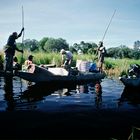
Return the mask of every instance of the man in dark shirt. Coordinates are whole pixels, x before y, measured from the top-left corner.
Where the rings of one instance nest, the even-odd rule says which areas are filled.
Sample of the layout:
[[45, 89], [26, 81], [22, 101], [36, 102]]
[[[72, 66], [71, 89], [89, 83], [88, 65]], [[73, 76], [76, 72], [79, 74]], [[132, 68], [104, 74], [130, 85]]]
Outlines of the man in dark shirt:
[[9, 36], [7, 43], [5, 46], [4, 50], [5, 54], [5, 55], [4, 70], [7, 71], [12, 71], [13, 69], [13, 58], [15, 54], [15, 51], [19, 51], [19, 52], [23, 53], [23, 50], [18, 49], [16, 45], [16, 39], [17, 39], [21, 36], [23, 31], [24, 31], [24, 29], [23, 27], [21, 31], [18, 35], [17, 32], [13, 32], [12, 35]]

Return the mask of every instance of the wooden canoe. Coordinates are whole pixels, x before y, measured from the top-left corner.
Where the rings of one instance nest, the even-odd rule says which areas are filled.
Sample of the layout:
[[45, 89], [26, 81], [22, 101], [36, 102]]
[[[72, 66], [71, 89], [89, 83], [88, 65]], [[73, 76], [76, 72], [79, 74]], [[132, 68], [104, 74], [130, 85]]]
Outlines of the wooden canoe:
[[78, 83], [83, 82], [94, 81], [98, 81], [104, 78], [105, 76], [105, 74], [103, 73], [80, 73], [77, 75], [58, 75], [57, 73], [57, 75], [51, 72], [46, 69], [36, 66], [34, 67], [36, 67], [34, 73], [25, 72], [19, 71], [17, 74], [20, 78], [25, 79], [25, 80], [37, 83], [42, 82], [54, 82], [61, 83], [59, 82], [63, 83], [74, 82]]
[[120, 81], [127, 87], [133, 87], [140, 88], [140, 78], [132, 78], [120, 77]]

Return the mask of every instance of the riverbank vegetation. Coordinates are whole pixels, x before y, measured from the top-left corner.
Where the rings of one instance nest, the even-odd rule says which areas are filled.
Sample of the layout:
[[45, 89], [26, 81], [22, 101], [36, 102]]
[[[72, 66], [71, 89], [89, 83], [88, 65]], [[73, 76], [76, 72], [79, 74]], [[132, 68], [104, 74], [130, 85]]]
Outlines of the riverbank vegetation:
[[[64, 39], [60, 38], [57, 39], [45, 37], [44, 38], [39, 41], [38, 41], [34, 39], [33, 40], [27, 39], [22, 43], [17, 43], [17, 47], [21, 49], [22, 47], [24, 51], [23, 57], [20, 52], [16, 52], [16, 56], [17, 56], [20, 63], [23, 64], [30, 54], [34, 55], [34, 63], [38, 65], [43, 64], [54, 64], [59, 67], [60, 65], [61, 67], [61, 59], [60, 50], [63, 49], [70, 50], [74, 55], [74, 59], [72, 65], [74, 68], [76, 65], [76, 61], [79, 60], [83, 60], [92, 62], [97, 63], [97, 51], [96, 51], [98, 46], [97, 44], [92, 42], [92, 43], [82, 41], [78, 44], [79, 43], [74, 43], [74, 44], [70, 46]], [[108, 48], [107, 51], [104, 64], [104, 70], [108, 76], [118, 77], [119, 76], [125, 74], [127, 74], [127, 71], [130, 65], [136, 63], [136, 64], [140, 64], [140, 41], [135, 41], [133, 47], [130, 48], [124, 45], [121, 45], [117, 47]], [[3, 59], [4, 61], [4, 54], [2, 50], [0, 53], [0, 69], [2, 69]], [[80, 50], [84, 53], [82, 55], [78, 55], [78, 50]]]

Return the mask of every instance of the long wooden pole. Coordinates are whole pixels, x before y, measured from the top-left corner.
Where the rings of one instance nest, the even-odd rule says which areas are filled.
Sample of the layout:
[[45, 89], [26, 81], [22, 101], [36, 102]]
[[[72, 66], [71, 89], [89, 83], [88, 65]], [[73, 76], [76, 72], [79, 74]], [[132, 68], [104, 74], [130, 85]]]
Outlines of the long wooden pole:
[[[103, 37], [101, 41], [103, 42], [104, 39], [108, 30], [114, 16], [116, 12], [116, 10], [114, 10], [113, 14], [106, 29], [104, 33]], [[96, 49], [95, 56], [95, 58], [98, 52]]]
[[[24, 28], [24, 10], [22, 5], [22, 28]], [[24, 35], [25, 32], [23, 30], [22, 39], [22, 49], [23, 51], [23, 47]], [[23, 62], [23, 52], [22, 55], [22, 59], [21, 59]]]
[[116, 12], [116, 10], [114, 10], [114, 12], [112, 16], [106, 29], [103, 36], [102, 41], [102, 43], [108, 30], [114, 16]]

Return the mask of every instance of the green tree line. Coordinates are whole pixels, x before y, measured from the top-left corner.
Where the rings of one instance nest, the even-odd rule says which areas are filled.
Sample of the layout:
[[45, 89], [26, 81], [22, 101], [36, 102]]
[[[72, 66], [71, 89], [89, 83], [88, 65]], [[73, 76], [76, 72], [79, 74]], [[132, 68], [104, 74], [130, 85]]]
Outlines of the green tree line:
[[[96, 53], [97, 47], [98, 47], [96, 43], [92, 42], [93, 43], [81, 41], [80, 43], [74, 43], [73, 45], [69, 46], [69, 45], [65, 39], [61, 38], [56, 39], [54, 38], [45, 37], [38, 41], [34, 39], [27, 39], [23, 41], [23, 45], [22, 43], [17, 43], [17, 45], [19, 48], [23, 48], [25, 50], [32, 52], [49, 52], [47, 53], [54, 52], [60, 52], [61, 49], [64, 49], [72, 51], [73, 53], [77, 53], [78, 50], [80, 50], [85, 54], [91, 54], [95, 55], [97, 52]], [[135, 41], [133, 46], [130, 49], [129, 47], [125, 45], [121, 45], [116, 47], [111, 47], [107, 49], [107, 52], [106, 57], [111, 57], [117, 59], [117, 58], [121, 59], [125, 58], [134, 59], [140, 59], [140, 41], [138, 40], [136, 41]]]

